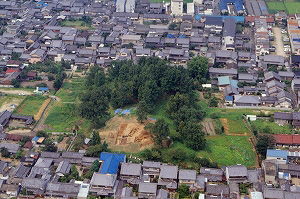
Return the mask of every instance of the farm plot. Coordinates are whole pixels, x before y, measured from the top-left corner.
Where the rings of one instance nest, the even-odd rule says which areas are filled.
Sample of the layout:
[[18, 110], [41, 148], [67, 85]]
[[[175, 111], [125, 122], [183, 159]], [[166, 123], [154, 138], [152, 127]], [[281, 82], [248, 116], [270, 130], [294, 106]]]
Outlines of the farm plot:
[[251, 121], [251, 126], [255, 128], [258, 132], [267, 133], [275, 134], [276, 133], [289, 134], [291, 133], [291, 129], [290, 125], [279, 126], [279, 125], [274, 122], [271, 122], [268, 120], [259, 119], [255, 121]]
[[300, 2], [287, 2], [285, 1], [284, 3], [286, 8], [288, 12], [288, 14], [295, 14], [300, 11]]
[[266, 2], [267, 6], [269, 10], [275, 10], [277, 11], [286, 10], [286, 8], [284, 4], [284, 2]]
[[8, 110], [13, 111], [18, 105], [22, 103], [22, 102], [25, 98], [25, 96], [12, 95], [8, 95], [6, 96], [0, 96], [0, 111]]
[[248, 136], [209, 136], [205, 139], [207, 139], [207, 147], [206, 151], [202, 151], [198, 152], [199, 156], [208, 158], [212, 161], [216, 162], [221, 165], [231, 165], [242, 164], [248, 167], [254, 167], [256, 158], [251, 144]]
[[40, 110], [40, 109], [44, 103], [44, 101], [48, 98], [44, 96], [27, 96], [19, 106], [15, 109], [14, 113], [22, 115], [28, 115], [33, 116], [37, 114]]

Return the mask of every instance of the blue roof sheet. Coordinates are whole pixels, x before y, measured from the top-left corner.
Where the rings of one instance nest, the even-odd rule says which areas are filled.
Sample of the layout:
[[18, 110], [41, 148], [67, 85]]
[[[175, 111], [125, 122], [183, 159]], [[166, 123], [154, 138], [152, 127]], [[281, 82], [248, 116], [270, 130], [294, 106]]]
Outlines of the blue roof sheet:
[[48, 91], [49, 90], [48, 87], [39, 87], [38, 90], [43, 91]]
[[124, 154], [119, 154], [103, 152], [100, 155], [100, 160], [104, 161], [101, 167], [100, 173], [103, 174], [117, 174], [118, 169], [120, 162], [125, 162], [126, 155]]
[[267, 156], [272, 157], [276, 157], [287, 158], [288, 154], [286, 150], [282, 150], [268, 149], [267, 152]]
[[32, 139], [32, 141], [39, 141], [37, 140], [41, 137], [38, 136], [34, 136]]
[[233, 101], [233, 96], [227, 96], [225, 97], [226, 101]]

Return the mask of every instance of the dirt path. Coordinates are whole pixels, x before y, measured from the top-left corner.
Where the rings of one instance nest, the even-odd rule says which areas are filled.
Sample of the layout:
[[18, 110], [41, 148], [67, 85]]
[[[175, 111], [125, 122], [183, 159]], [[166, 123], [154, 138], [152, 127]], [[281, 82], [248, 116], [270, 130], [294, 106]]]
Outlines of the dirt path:
[[46, 119], [47, 118], [49, 113], [54, 106], [55, 105], [50, 103], [52, 102], [49, 102], [49, 103], [42, 114], [39, 121], [38, 120], [38, 124], [31, 130], [37, 131], [42, 130], [44, 130], [48, 128], [48, 126], [44, 125], [44, 123]]
[[7, 94], [12, 94], [19, 95], [17, 94], [23, 93], [27, 95], [29, 95], [33, 94], [33, 91], [31, 92], [27, 90], [13, 90], [1, 89], [0, 87], [0, 92]]
[[281, 29], [278, 27], [273, 27], [273, 31], [275, 39], [276, 54], [279, 55], [283, 56], [285, 57], [286, 55], [284, 51], [282, 36]]
[[34, 119], [37, 121], [40, 119], [45, 109], [50, 102], [52, 100], [49, 98], [47, 99], [46, 99], [40, 108], [39, 112], [38, 113], [34, 115]]

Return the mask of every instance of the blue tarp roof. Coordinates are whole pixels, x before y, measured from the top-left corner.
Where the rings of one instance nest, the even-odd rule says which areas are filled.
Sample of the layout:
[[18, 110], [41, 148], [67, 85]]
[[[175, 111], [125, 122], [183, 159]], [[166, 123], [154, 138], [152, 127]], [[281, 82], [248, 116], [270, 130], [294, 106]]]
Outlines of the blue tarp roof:
[[220, 7], [220, 11], [225, 10], [229, 11], [228, 10], [228, 8], [227, 4], [234, 4], [235, 13], [236, 12], [245, 10], [243, 8], [243, 1], [241, 0], [220, 0], [219, 7]]
[[50, 90], [46, 87], [39, 87], [38, 90], [41, 91], [47, 91]]
[[196, 20], [200, 20], [202, 16], [213, 17], [222, 17], [222, 21], [223, 20], [226, 18], [234, 18], [237, 22], [238, 23], [244, 23], [245, 21], [245, 17], [243, 16], [228, 16], [212, 15], [207, 15], [197, 14], [196, 16]]
[[288, 154], [286, 150], [282, 150], [268, 149], [267, 152], [267, 156], [274, 157], [288, 158], [287, 157]]
[[115, 114], [117, 114], [121, 112], [123, 110], [121, 109], [116, 109], [114, 113]]
[[41, 137], [38, 136], [34, 136], [32, 139], [32, 141], [39, 141], [37, 140]]
[[168, 38], [174, 38], [176, 37], [172, 34], [168, 34], [167, 37]]
[[177, 38], [186, 38], [186, 36], [185, 35], [181, 35]]
[[225, 97], [226, 101], [233, 101], [233, 96], [227, 96]]
[[125, 162], [126, 156], [125, 154], [119, 154], [103, 152], [100, 155], [100, 160], [104, 161], [101, 167], [100, 173], [103, 174], [117, 174], [118, 169], [120, 162]]

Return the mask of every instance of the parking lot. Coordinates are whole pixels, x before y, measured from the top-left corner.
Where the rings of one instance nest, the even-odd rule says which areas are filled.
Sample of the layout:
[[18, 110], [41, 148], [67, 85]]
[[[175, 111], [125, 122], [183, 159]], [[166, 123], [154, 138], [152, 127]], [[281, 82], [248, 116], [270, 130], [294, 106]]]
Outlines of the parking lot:
[[282, 38], [281, 28], [277, 27], [276, 27], [272, 28], [272, 29], [275, 39], [275, 41], [270, 44], [272, 45], [272, 43], [275, 47], [276, 51], [276, 55], [284, 56], [285, 58], [286, 54], [284, 51], [283, 36]]

